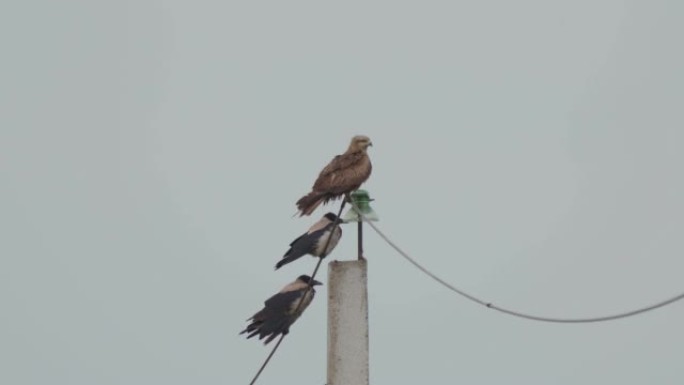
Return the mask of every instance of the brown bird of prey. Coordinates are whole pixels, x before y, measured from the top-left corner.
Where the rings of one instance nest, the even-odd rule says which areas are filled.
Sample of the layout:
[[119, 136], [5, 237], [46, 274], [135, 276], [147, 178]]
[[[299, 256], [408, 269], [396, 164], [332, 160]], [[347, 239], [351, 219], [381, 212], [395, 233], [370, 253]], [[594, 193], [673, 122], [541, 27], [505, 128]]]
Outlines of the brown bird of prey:
[[325, 258], [337, 245], [342, 235], [342, 230], [339, 224], [341, 221], [334, 213], [328, 212], [318, 221], [310, 227], [308, 231], [300, 236], [290, 243], [290, 248], [275, 266], [276, 270], [286, 264], [298, 259], [304, 255], [309, 254], [315, 257]]
[[370, 159], [367, 153], [367, 148], [373, 144], [367, 136], [360, 135], [352, 138], [351, 142], [345, 153], [335, 156], [325, 168], [321, 171], [312, 188], [311, 192], [299, 199], [296, 203], [301, 216], [309, 215], [322, 203], [327, 203], [351, 192], [359, 188], [361, 184], [367, 180], [371, 173], [372, 167]]
[[293, 282], [285, 286], [282, 290], [265, 301], [264, 308], [247, 320], [252, 322], [239, 334], [249, 333], [247, 337], [248, 339], [258, 334], [260, 340], [267, 337], [264, 344], [268, 344], [280, 334], [287, 335], [290, 327], [310, 304], [314, 297], [315, 293], [313, 286], [317, 285], [321, 285], [321, 282], [311, 279], [308, 275], [301, 275]]

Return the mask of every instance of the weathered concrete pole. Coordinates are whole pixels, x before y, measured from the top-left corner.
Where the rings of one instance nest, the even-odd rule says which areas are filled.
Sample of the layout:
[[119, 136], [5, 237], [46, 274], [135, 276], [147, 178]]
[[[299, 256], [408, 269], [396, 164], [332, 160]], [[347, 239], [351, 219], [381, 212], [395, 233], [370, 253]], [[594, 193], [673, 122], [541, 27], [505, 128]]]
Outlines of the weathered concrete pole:
[[350, 261], [333, 261], [328, 264], [328, 346], [327, 369], [327, 385], [369, 385], [369, 348], [368, 315], [367, 270], [367, 260], [352, 260]]

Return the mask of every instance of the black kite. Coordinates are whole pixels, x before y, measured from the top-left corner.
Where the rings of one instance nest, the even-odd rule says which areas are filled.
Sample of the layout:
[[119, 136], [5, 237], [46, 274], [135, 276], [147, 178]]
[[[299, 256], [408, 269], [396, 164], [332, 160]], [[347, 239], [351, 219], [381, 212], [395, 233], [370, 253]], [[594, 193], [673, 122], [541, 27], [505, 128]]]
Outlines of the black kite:
[[334, 157], [332, 161], [322, 170], [314, 184], [310, 193], [299, 199], [296, 203], [301, 216], [309, 215], [320, 205], [336, 199], [357, 189], [367, 180], [371, 173], [372, 167], [370, 159], [367, 153], [367, 148], [373, 144], [368, 137], [360, 135], [352, 138], [350, 145], [345, 153]]

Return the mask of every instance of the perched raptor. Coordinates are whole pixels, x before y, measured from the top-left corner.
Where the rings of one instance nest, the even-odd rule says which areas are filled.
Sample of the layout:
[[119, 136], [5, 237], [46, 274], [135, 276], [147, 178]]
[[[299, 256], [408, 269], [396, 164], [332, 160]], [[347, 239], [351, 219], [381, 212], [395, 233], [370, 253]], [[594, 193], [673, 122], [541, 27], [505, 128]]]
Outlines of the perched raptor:
[[[275, 270], [301, 257], [307, 253], [315, 257], [325, 258], [337, 245], [342, 235], [342, 230], [339, 224], [340, 220], [334, 213], [328, 212], [305, 233], [290, 243], [290, 248], [279, 262], [275, 266]], [[327, 243], [327, 250], [324, 250]]]
[[311, 192], [299, 199], [296, 203], [300, 216], [309, 215], [322, 203], [326, 203], [359, 188], [361, 184], [367, 180], [371, 173], [372, 167], [370, 159], [367, 153], [367, 148], [373, 144], [368, 137], [360, 135], [352, 138], [351, 142], [345, 153], [335, 156], [329, 164], [321, 171], [312, 188]]
[[248, 339], [258, 334], [260, 340], [267, 337], [264, 344], [267, 344], [281, 334], [286, 336], [289, 332], [289, 328], [299, 317], [308, 306], [312, 300], [315, 294], [314, 286], [322, 283], [312, 279], [307, 275], [301, 275], [293, 282], [285, 286], [282, 290], [265, 301], [264, 308], [247, 320], [252, 322], [239, 334], [249, 333], [247, 337]]

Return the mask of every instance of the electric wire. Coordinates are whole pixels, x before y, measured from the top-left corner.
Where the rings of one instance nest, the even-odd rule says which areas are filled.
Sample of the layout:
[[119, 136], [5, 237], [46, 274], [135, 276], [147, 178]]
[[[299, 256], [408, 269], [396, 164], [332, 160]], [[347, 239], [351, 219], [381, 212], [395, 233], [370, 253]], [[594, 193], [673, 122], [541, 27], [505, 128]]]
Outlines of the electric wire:
[[[369, 224], [380, 237], [401, 256], [415, 267], [446, 288], [478, 304], [512, 316], [535, 321], [557, 323], [589, 323], [609, 321], [626, 318], [663, 307], [678, 301], [684, 299], [684, 293], [675, 296], [648, 306], [625, 312], [610, 315], [584, 318], [558, 318], [533, 315], [513, 310], [498, 306], [492, 303], [478, 298], [456, 287], [445, 281], [420, 264], [413, 258], [399, 247], [372, 222], [367, 219], [363, 214], [360, 214], [364, 221]], [[360, 213], [355, 204], [353, 204], [355, 210]]]

